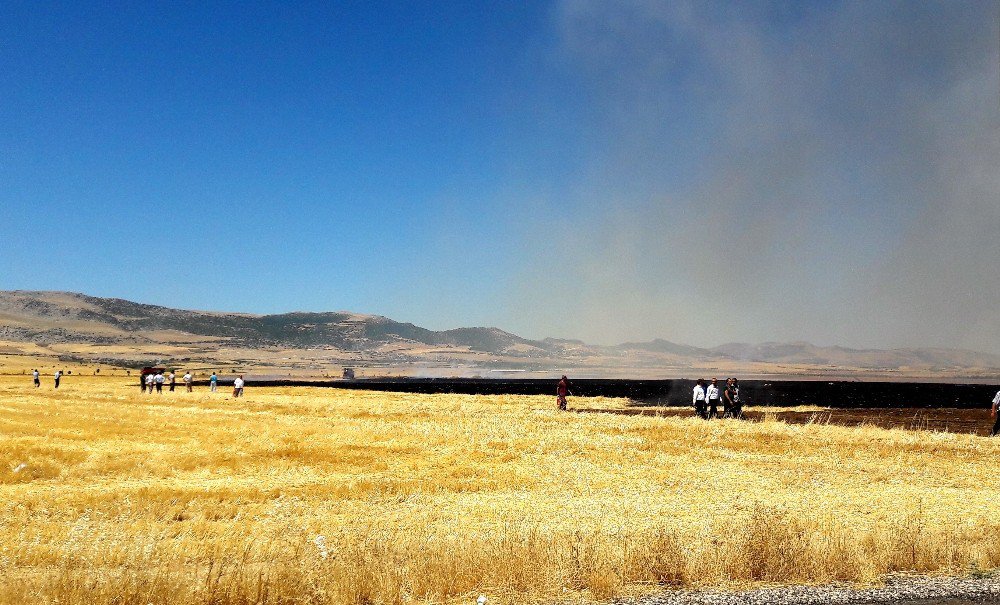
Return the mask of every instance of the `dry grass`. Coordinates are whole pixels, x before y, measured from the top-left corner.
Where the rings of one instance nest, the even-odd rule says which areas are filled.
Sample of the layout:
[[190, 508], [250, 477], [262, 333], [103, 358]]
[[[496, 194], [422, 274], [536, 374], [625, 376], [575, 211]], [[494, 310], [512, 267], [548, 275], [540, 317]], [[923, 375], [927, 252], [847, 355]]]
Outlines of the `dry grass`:
[[[828, 426], [556, 413], [552, 397], [419, 396], [310, 388], [250, 389], [245, 400], [231, 400], [225, 391], [144, 395], [123, 379], [72, 376], [57, 393], [48, 382], [36, 392], [26, 377], [0, 377], [0, 601], [51, 603], [321, 603], [352, 604], [469, 600], [484, 592], [493, 603], [609, 597], [667, 586], [745, 586], [763, 583], [871, 582], [893, 571], [955, 572], [1000, 567], [1000, 519], [997, 501], [1000, 442], [967, 435]], [[617, 405], [576, 399], [580, 408]]]

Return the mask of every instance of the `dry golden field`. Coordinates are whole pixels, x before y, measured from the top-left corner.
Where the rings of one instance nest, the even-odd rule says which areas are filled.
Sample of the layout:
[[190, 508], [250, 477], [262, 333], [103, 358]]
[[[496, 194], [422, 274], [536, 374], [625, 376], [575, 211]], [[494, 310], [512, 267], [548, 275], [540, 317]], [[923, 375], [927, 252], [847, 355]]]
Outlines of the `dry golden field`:
[[[26, 376], [0, 376], [0, 600], [4, 603], [320, 603], [347, 604], [471, 601], [485, 593], [492, 604], [605, 598], [671, 587], [743, 587], [765, 583], [875, 582], [886, 573], [901, 571], [960, 573], [1000, 566], [1000, 442], [969, 435], [813, 425], [556, 413], [553, 397], [424, 396], [310, 388], [248, 388], [245, 399], [233, 400], [226, 389], [142, 395], [126, 378], [67, 376], [57, 392], [48, 377], [37, 391]], [[622, 402], [574, 399], [578, 407], [620, 406]]]

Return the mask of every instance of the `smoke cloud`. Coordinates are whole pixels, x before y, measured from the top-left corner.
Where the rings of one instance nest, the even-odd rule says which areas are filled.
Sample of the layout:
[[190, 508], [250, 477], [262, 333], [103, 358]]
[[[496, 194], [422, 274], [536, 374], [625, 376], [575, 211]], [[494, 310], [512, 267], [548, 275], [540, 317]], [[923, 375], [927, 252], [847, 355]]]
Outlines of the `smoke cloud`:
[[[555, 11], [559, 62], [582, 80], [595, 110], [581, 128], [591, 129], [584, 171], [573, 186], [568, 206], [579, 210], [559, 217], [556, 240], [523, 277], [524, 289], [511, 324], [528, 333], [576, 336], [599, 343], [662, 337], [704, 347], [731, 341], [799, 340], [859, 347], [948, 346], [1000, 353], [1000, 66], [998, 5], [994, 2], [887, 2], [728, 4], [566, 0]], [[554, 238], [550, 230], [532, 238]]]

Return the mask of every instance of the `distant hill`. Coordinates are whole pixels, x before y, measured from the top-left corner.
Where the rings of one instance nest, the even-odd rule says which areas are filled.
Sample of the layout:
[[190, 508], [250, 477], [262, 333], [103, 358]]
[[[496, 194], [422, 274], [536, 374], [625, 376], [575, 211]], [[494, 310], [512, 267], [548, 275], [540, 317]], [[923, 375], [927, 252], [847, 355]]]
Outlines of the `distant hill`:
[[629, 350], [637, 350], [662, 353], [666, 353], [674, 355], [690, 357], [703, 357], [718, 356], [713, 350], [674, 343], [663, 339], [655, 339], [648, 342], [629, 342], [619, 345], [619, 348]]
[[958, 349], [936, 348], [909, 348], [882, 350], [876, 349], [854, 349], [837, 346], [820, 347], [806, 342], [794, 342], [788, 343], [769, 342], [760, 344], [730, 343], [710, 349], [713, 353], [731, 360], [776, 363], [802, 363], [818, 365], [869, 368], [886, 368], [890, 369], [912, 367], [935, 368], [1000, 368], [1000, 356]]
[[522, 349], [545, 349], [549, 345], [528, 340], [495, 328], [461, 328], [443, 331], [433, 331], [408, 323], [397, 322], [381, 316], [341, 312], [294, 312], [272, 315], [263, 315], [182, 310], [112, 298], [99, 298], [76, 293], [9, 291], [0, 293], [0, 337], [18, 340], [57, 342], [85, 341], [97, 344], [122, 342], [183, 341], [185, 335], [224, 340], [228, 345], [247, 348], [278, 347], [296, 348], [328, 346], [347, 351], [362, 351], [402, 342], [434, 346], [465, 347], [473, 351], [501, 353], [515, 347]]
[[[343, 359], [363, 359], [386, 364], [428, 361], [446, 365], [454, 360], [473, 365], [495, 364], [536, 369], [546, 367], [615, 367], [672, 368], [721, 366], [755, 368], [763, 363], [778, 373], [788, 366], [810, 366], [816, 371], [835, 369], [873, 371], [927, 370], [960, 373], [965, 369], [994, 370], [1000, 367], [1000, 356], [955, 349], [915, 348], [884, 350], [823, 347], [804, 342], [730, 343], [711, 348], [700, 348], [659, 339], [608, 346], [591, 345], [578, 340], [547, 338], [540, 341], [527, 339], [494, 327], [467, 327], [436, 331], [380, 316], [348, 312], [294, 312], [269, 315], [183, 310], [119, 299], [64, 292], [0, 291], [0, 341], [30, 343], [51, 348], [72, 343], [132, 348], [135, 357], [148, 357], [162, 350], [164, 357], [178, 357], [186, 349], [207, 358], [220, 349], [253, 351], [326, 349], [344, 354]], [[120, 351], [107, 353], [109, 359], [125, 355]], [[74, 359], [83, 359], [78, 350]]]

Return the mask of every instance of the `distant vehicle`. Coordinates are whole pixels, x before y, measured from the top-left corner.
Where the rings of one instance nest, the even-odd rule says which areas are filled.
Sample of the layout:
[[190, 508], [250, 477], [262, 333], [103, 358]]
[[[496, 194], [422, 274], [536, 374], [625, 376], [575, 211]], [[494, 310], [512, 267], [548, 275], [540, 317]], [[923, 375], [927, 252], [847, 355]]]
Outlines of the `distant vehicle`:
[[343, 368], [342, 378], [346, 380], [351, 380], [355, 379], [355, 372], [353, 368]]

